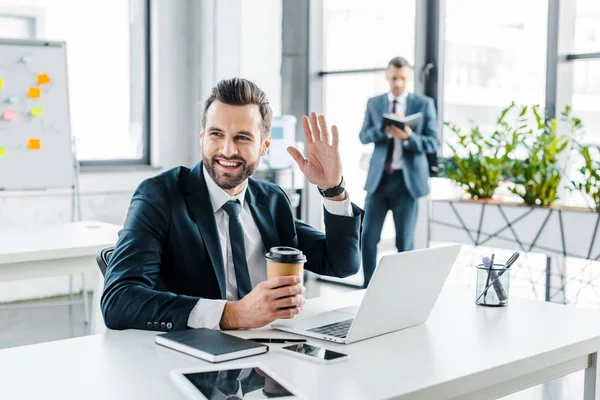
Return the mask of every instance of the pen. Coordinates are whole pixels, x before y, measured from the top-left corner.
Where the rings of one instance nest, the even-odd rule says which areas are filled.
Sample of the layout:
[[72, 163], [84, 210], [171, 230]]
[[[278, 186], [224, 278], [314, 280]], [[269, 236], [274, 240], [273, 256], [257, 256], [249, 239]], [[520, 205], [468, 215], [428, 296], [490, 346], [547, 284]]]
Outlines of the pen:
[[249, 340], [260, 343], [283, 343], [281, 344], [290, 343], [303, 343], [307, 341], [306, 339], [289, 339], [269, 338], [251, 338], [247, 340]]
[[494, 261], [495, 255], [493, 252], [490, 261], [487, 277], [487, 279], [486, 283], [484, 287], [486, 288], [484, 292], [484, 303], [487, 303], [486, 298], [487, 292], [487, 288], [489, 288], [489, 286], [491, 275], [492, 270], [494, 265]]

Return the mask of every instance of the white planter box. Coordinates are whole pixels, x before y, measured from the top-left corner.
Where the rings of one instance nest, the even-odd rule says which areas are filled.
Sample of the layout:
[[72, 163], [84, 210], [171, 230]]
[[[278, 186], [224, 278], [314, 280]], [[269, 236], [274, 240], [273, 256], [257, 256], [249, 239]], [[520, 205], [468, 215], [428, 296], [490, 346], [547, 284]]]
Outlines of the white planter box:
[[539, 207], [507, 203], [497, 203], [451, 199], [432, 200], [429, 220], [430, 228], [430, 240], [436, 241], [453, 242], [531, 252], [596, 260], [600, 259], [600, 239], [597, 234], [600, 220], [600, 213], [583, 209], [552, 207]]

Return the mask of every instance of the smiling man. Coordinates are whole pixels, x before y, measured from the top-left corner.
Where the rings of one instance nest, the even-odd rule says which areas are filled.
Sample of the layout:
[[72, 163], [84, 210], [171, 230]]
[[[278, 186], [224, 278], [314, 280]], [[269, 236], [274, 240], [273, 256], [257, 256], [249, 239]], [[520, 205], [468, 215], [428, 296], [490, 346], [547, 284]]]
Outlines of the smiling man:
[[307, 258], [305, 268], [318, 274], [344, 277], [357, 273], [360, 262], [359, 243], [362, 211], [351, 203], [345, 190], [339, 151], [339, 134], [335, 125], [329, 131], [325, 118], [312, 113], [302, 119], [306, 140], [306, 155], [291, 147], [288, 151], [308, 181], [317, 186], [323, 196], [326, 234], [294, 218], [290, 202], [281, 187], [251, 178], [269, 147], [272, 111], [263, 91], [250, 81], [237, 78], [219, 82], [205, 103], [202, 120], [202, 161], [192, 169], [178, 167], [143, 182], [134, 193], [126, 220], [106, 273], [105, 288], [101, 302], [105, 323], [110, 329], [148, 329], [165, 331], [204, 327], [212, 329], [256, 328], [266, 325], [277, 319], [298, 315], [304, 301], [301, 296], [285, 297], [304, 293], [304, 288], [296, 277], [283, 277], [267, 280], [265, 254], [273, 246], [290, 246], [300, 249]]

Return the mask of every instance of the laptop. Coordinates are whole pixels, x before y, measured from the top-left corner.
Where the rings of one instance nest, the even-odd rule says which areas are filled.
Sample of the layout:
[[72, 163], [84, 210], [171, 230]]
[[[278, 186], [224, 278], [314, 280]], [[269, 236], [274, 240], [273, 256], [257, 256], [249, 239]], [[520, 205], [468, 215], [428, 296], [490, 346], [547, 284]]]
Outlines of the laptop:
[[278, 320], [271, 324], [272, 328], [301, 335], [347, 344], [418, 325], [424, 323], [428, 318], [462, 246], [452, 245], [412, 251], [383, 256], [377, 266], [359, 307], [346, 307], [304, 318], [300, 315], [297, 319]]

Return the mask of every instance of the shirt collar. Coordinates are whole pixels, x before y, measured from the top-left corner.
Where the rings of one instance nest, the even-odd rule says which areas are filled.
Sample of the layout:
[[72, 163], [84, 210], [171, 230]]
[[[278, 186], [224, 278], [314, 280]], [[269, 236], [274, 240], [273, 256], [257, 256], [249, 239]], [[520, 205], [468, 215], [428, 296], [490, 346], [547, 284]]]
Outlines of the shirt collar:
[[394, 99], [399, 103], [403, 103], [402, 104], [406, 103], [408, 95], [408, 91], [406, 89], [403, 93], [398, 96], [395, 97], [392, 92], [388, 92], [388, 99], [389, 103], [392, 103]]
[[248, 186], [247, 183], [242, 191], [237, 195], [233, 197], [226, 193], [223, 189], [219, 187], [209, 174], [204, 165], [202, 167], [204, 178], [206, 182], [209, 195], [215, 214], [227, 201], [234, 199], [238, 199], [242, 207], [244, 206], [245, 194]]

